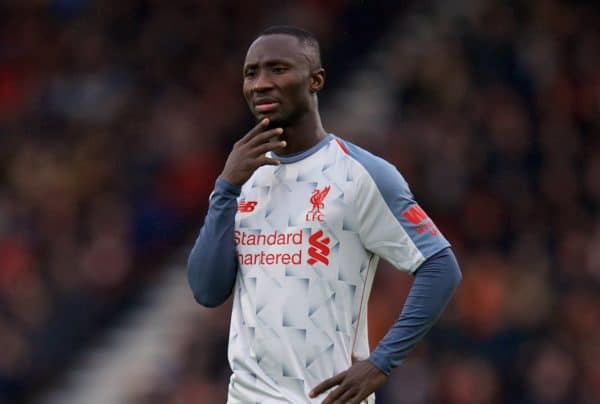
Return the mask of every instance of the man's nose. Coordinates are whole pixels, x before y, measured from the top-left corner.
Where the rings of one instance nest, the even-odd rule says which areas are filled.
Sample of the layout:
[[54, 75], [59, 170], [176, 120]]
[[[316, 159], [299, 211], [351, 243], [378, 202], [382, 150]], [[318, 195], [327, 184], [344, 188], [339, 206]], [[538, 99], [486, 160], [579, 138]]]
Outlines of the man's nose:
[[272, 83], [268, 75], [262, 72], [260, 73], [259, 73], [254, 82], [253, 88], [252, 88], [254, 92], [263, 92], [268, 90], [272, 88]]

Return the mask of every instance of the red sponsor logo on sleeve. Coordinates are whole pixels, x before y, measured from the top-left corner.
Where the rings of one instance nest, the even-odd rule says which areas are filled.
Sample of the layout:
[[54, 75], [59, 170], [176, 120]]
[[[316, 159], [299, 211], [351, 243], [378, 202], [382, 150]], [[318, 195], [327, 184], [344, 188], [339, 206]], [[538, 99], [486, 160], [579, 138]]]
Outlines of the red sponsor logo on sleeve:
[[402, 214], [403, 217], [413, 225], [416, 226], [416, 230], [417, 234], [421, 234], [427, 231], [430, 235], [435, 236], [439, 234], [439, 232], [437, 228], [423, 209], [419, 205], [415, 204], [406, 209]]

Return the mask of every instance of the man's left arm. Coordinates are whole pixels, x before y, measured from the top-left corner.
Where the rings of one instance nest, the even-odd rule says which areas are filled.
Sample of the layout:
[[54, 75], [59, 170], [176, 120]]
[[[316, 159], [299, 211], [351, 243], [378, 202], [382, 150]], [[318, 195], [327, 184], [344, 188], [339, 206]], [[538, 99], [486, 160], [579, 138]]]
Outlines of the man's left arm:
[[310, 397], [315, 397], [333, 387], [338, 386], [323, 402], [324, 404], [345, 403], [359, 403], [383, 385], [391, 371], [400, 364], [414, 347], [426, 334], [441, 315], [455, 291], [462, 277], [460, 269], [451, 248], [447, 247], [429, 258], [417, 269], [414, 280], [400, 316], [367, 360], [356, 362], [347, 370], [323, 382], [314, 388]]
[[460, 269], [452, 250], [448, 247], [426, 260], [418, 269], [415, 274], [415, 278], [399, 318], [394, 324], [372, 353], [369, 359], [380, 370], [387, 375], [404, 360], [413, 347], [421, 340], [441, 315], [459, 284], [462, 277]]

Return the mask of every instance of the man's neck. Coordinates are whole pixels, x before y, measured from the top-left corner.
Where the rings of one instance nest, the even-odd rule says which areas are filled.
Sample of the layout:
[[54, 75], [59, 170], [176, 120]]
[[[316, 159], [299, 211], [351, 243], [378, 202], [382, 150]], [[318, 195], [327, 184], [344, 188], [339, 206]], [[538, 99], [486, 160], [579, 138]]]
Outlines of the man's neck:
[[300, 120], [293, 125], [284, 128], [284, 132], [281, 138], [287, 141], [285, 149], [278, 151], [277, 154], [282, 156], [299, 153], [308, 149], [315, 145], [325, 137], [326, 133], [322, 125], [319, 114], [307, 114], [304, 118]]

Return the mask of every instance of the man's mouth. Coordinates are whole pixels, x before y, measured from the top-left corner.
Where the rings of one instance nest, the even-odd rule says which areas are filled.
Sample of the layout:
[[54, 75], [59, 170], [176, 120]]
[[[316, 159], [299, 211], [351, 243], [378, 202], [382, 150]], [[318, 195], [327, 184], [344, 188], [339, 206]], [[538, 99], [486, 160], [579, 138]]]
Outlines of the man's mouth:
[[262, 113], [271, 111], [275, 109], [276, 109], [279, 104], [280, 103], [276, 100], [262, 100], [255, 102], [254, 105], [256, 111]]

